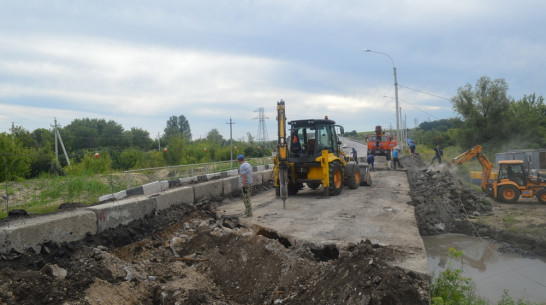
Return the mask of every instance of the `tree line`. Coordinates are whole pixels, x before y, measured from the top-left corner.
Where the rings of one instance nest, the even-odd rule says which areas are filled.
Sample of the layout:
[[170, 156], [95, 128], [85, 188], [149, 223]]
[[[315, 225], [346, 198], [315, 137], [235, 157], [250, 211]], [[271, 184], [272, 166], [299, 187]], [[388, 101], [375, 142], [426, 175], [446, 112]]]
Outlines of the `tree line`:
[[456, 95], [451, 100], [453, 109], [458, 115], [458, 117], [421, 123], [411, 137], [419, 143], [432, 147], [439, 145], [443, 147], [452, 146], [458, 146], [465, 151], [478, 144], [483, 146], [487, 154], [516, 149], [533, 149], [546, 148], [546, 107], [543, 96], [538, 96], [534, 93], [526, 95], [519, 99], [510, 98], [507, 93], [508, 85], [504, 79], [490, 79], [486, 75], [477, 80], [474, 86], [467, 84], [459, 88]]
[[[111, 120], [83, 118], [74, 120], [68, 125], [58, 129], [70, 160], [71, 167], [64, 158], [61, 146], [59, 145], [59, 163], [55, 151], [55, 130], [42, 128], [30, 132], [19, 125], [13, 128], [11, 134], [0, 132], [0, 157], [5, 169], [0, 177], [0, 181], [13, 180], [33, 178], [45, 173], [63, 175], [67, 173], [86, 174], [108, 173], [114, 170], [123, 170], [231, 160], [230, 141], [223, 138], [217, 129], [210, 130], [206, 138], [192, 141], [190, 124], [184, 115], [170, 117], [167, 121], [163, 136], [159, 139], [153, 139], [148, 131], [134, 127], [127, 131], [118, 123]], [[247, 134], [248, 141], [232, 141], [233, 155], [242, 154], [251, 158], [271, 155], [272, 143], [265, 146], [255, 142], [251, 135]]]

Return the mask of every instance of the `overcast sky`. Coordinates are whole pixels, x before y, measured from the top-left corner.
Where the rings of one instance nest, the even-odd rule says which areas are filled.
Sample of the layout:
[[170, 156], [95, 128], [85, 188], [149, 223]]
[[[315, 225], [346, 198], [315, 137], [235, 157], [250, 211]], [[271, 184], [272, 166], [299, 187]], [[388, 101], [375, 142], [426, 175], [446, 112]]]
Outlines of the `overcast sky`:
[[[37, 128], [51, 128], [55, 117], [62, 127], [80, 118], [102, 118], [120, 123], [126, 130], [135, 127], [149, 131], [152, 138], [162, 133], [169, 117], [183, 115], [188, 119], [194, 139], [205, 137], [210, 130], [217, 129], [225, 138], [229, 138], [229, 119], [233, 118], [233, 138], [240, 139], [248, 133], [256, 137], [259, 129], [258, 109], [264, 107], [269, 140], [277, 139], [276, 102], [285, 99], [287, 120], [329, 117], [349, 130], [372, 131], [375, 125], [396, 126], [393, 62], [396, 68], [399, 86], [399, 105], [409, 128], [425, 121], [455, 117], [450, 100], [465, 83], [474, 85], [481, 76], [505, 79], [509, 86], [509, 95], [516, 100], [533, 93], [544, 97], [546, 77], [546, 0], [408, 0], [268, 1], [220, 0], [124, 1], [0, 0], [0, 132], [9, 132], [12, 123], [31, 131]], [[387, 54], [364, 52], [364, 48]]]

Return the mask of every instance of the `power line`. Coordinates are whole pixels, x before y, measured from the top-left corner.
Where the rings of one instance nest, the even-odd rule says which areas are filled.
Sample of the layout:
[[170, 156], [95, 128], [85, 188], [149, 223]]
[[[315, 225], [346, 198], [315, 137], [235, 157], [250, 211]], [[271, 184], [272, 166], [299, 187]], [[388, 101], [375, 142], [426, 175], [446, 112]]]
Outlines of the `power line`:
[[[426, 114], [438, 120], [439, 120], [441, 119], [425, 111], [419, 107], [406, 101], [406, 100], [399, 97], [399, 99], [403, 101], [403, 102], [412, 106], [416, 108]], [[386, 96], [384, 97], [388, 97], [390, 96]]]
[[432, 96], [442, 99], [446, 100], [451, 101], [451, 99], [447, 98], [437, 95], [420, 90], [412, 88], [402, 85], [399, 84], [399, 87], [401, 87], [414, 91], [418, 92]]

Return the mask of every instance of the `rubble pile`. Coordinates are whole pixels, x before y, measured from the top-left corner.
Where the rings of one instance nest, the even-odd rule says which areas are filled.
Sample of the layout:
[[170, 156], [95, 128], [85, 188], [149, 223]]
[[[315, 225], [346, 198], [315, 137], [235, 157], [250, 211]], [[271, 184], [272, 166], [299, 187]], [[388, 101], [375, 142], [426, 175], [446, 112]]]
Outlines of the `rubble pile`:
[[434, 235], [443, 233], [460, 231], [461, 225], [466, 227], [466, 220], [485, 214], [489, 214], [492, 210], [492, 204], [485, 194], [465, 185], [452, 174], [453, 169], [444, 163], [440, 165], [432, 166], [427, 166], [417, 154], [413, 157], [405, 157], [402, 161], [407, 169], [408, 180], [410, 185], [412, 202], [410, 204], [415, 206], [415, 212], [421, 236]]

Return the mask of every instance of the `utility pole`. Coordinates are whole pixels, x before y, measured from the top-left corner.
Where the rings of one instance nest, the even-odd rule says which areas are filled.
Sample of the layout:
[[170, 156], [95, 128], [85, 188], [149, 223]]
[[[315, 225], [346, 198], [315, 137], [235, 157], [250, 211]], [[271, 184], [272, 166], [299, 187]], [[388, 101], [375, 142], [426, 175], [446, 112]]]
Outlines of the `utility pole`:
[[55, 142], [55, 150], [56, 162], [59, 163], [58, 156], [58, 138], [57, 125], [56, 116], [54, 119], [54, 124]]
[[159, 131], [157, 136], [158, 140], [158, 151], [160, 152], [161, 151], [160, 140], [160, 135]]
[[230, 116], [230, 120], [228, 124], [227, 122], [225, 123], [230, 125], [230, 169], [232, 169], [233, 163], [233, 157], [232, 136], [232, 125], [236, 123], [234, 122], [232, 122], [232, 118]]
[[70, 161], [69, 159], [60, 134], [58, 130], [58, 125], [55, 116], [54, 120], [54, 124], [55, 142], [55, 148], [56, 162], [59, 163], [58, 156], [58, 141], [60, 141], [65, 157], [66, 160], [68, 165], [70, 166]]
[[12, 122], [11, 132], [12, 134], [12, 139], [14, 145], [15, 143], [15, 131], [14, 122]]

